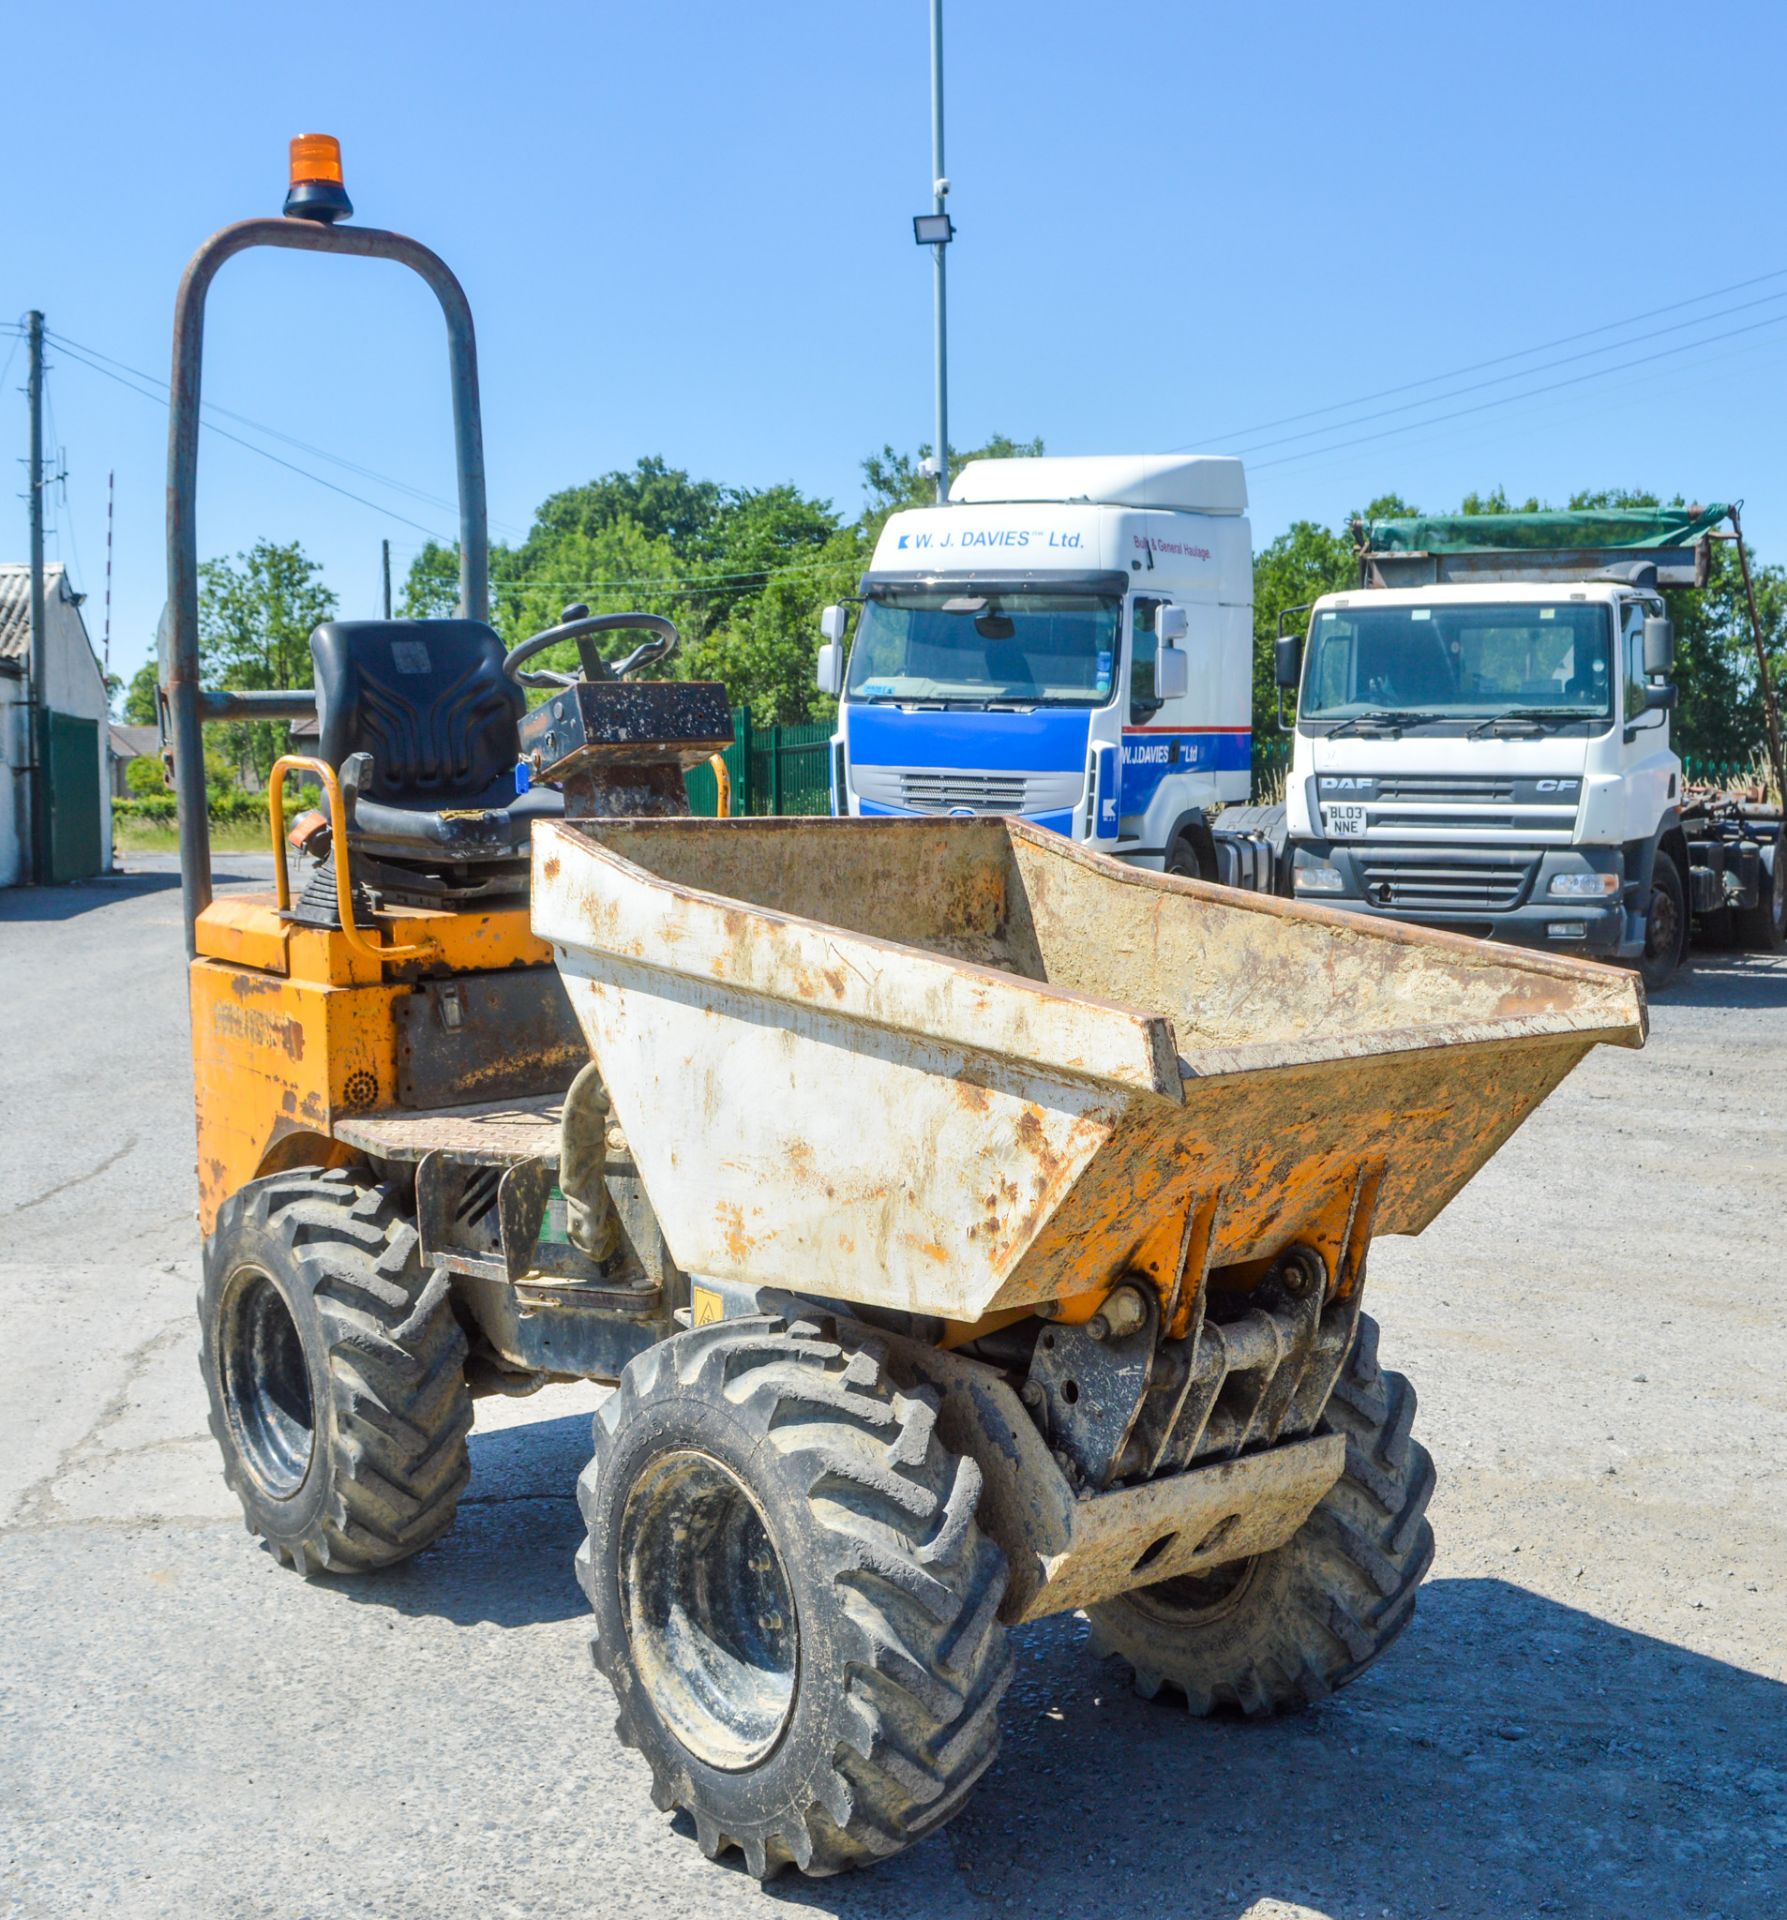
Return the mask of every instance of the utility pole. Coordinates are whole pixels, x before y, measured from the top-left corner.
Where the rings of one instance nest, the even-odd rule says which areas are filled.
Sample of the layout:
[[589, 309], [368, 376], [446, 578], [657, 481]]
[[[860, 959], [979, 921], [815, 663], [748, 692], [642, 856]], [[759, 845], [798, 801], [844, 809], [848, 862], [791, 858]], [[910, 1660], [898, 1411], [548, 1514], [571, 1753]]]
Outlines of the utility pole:
[[[949, 488], [947, 417], [946, 260], [947, 240], [942, 240], [932, 246], [934, 263], [935, 450], [937, 503], [945, 503]], [[932, 163], [934, 214], [945, 215], [949, 183], [945, 173], [943, 99], [942, 0], [931, 0]]]
[[384, 619], [388, 622], [392, 619], [392, 589], [389, 538], [381, 541], [382, 557], [383, 598]]
[[109, 703], [110, 691], [110, 668], [109, 664], [112, 591], [114, 504], [115, 496], [115, 469], [108, 472], [108, 484], [103, 653], [103, 669], [107, 685]]
[[26, 831], [21, 838], [32, 883], [40, 883], [47, 875], [48, 807], [44, 791], [41, 716], [45, 708], [47, 648], [44, 569], [43, 488], [43, 382], [44, 320], [40, 310], [27, 313], [29, 445], [28, 468], [29, 565], [29, 657], [25, 712], [26, 734], [25, 763]]

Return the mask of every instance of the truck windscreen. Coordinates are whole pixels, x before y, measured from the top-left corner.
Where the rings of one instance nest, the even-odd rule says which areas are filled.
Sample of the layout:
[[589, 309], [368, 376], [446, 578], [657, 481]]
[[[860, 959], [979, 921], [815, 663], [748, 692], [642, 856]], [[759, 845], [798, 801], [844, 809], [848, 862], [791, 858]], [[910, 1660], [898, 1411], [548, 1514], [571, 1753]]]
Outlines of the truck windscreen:
[[1314, 622], [1299, 717], [1338, 721], [1385, 709], [1437, 720], [1480, 720], [1507, 713], [1569, 721], [1608, 717], [1611, 713], [1611, 620], [1606, 604], [1561, 602], [1353, 606], [1321, 612]]
[[863, 607], [848, 678], [848, 697], [858, 702], [1096, 706], [1107, 702], [1113, 691], [1121, 611], [1120, 598], [1038, 590], [950, 586], [945, 588], [877, 589]]

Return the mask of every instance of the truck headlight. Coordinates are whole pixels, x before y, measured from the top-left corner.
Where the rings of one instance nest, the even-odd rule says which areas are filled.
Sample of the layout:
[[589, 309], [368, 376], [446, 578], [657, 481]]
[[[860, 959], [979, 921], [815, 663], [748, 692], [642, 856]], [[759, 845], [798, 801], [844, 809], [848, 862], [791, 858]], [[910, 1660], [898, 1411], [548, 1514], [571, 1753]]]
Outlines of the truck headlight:
[[1612, 873], [1580, 872], [1567, 872], [1554, 875], [1549, 882], [1548, 891], [1551, 897], [1568, 898], [1601, 898], [1613, 895], [1619, 890], [1621, 883], [1619, 877]]
[[1293, 874], [1293, 886], [1295, 892], [1328, 893], [1343, 893], [1345, 888], [1345, 882], [1340, 872], [1332, 863], [1305, 856], [1296, 863]]

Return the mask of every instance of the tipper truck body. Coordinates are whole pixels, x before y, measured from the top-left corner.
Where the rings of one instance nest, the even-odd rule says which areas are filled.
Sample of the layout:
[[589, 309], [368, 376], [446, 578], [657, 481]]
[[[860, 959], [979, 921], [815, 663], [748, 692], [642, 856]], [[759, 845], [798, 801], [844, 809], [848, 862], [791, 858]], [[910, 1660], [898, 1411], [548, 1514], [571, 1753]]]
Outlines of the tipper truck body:
[[1475, 516], [1468, 520], [1382, 523], [1361, 532], [1361, 586], [1314, 602], [1305, 640], [1280, 634], [1277, 667], [1281, 688], [1298, 690], [1293, 755], [1286, 796], [1293, 886], [1297, 896], [1362, 913], [1636, 964], [1659, 986], [1683, 960], [1691, 929], [1742, 932], [1779, 947], [1787, 893], [1779, 810], [1689, 794], [1671, 736], [1673, 636], [1662, 589], [1705, 583], [1718, 508], [1605, 515]]

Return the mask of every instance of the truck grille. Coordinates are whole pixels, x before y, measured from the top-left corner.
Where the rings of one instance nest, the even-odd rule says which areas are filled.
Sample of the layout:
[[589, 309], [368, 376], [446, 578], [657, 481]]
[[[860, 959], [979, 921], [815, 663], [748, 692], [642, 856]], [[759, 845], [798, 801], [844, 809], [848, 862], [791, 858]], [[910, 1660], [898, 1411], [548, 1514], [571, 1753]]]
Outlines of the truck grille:
[[1535, 864], [1531, 858], [1466, 862], [1451, 856], [1429, 860], [1362, 860], [1357, 863], [1359, 879], [1365, 895], [1374, 905], [1412, 911], [1467, 912], [1502, 912], [1521, 904], [1530, 885]]
[[996, 813], [1021, 812], [1026, 804], [1027, 782], [1022, 774], [981, 774], [957, 771], [905, 772], [899, 778], [900, 804], [918, 811], [940, 811], [955, 807], [972, 807], [975, 811]]
[[1430, 802], [1441, 801], [1478, 804], [1512, 803], [1515, 791], [1512, 777], [1448, 775], [1396, 775], [1379, 777], [1376, 794], [1380, 801]]
[[854, 784], [861, 799], [920, 813], [944, 813], [963, 809], [982, 814], [1018, 814], [1072, 808], [1080, 799], [1085, 777], [1080, 771], [1040, 773], [971, 771], [952, 769], [894, 769], [859, 765], [853, 769]]

